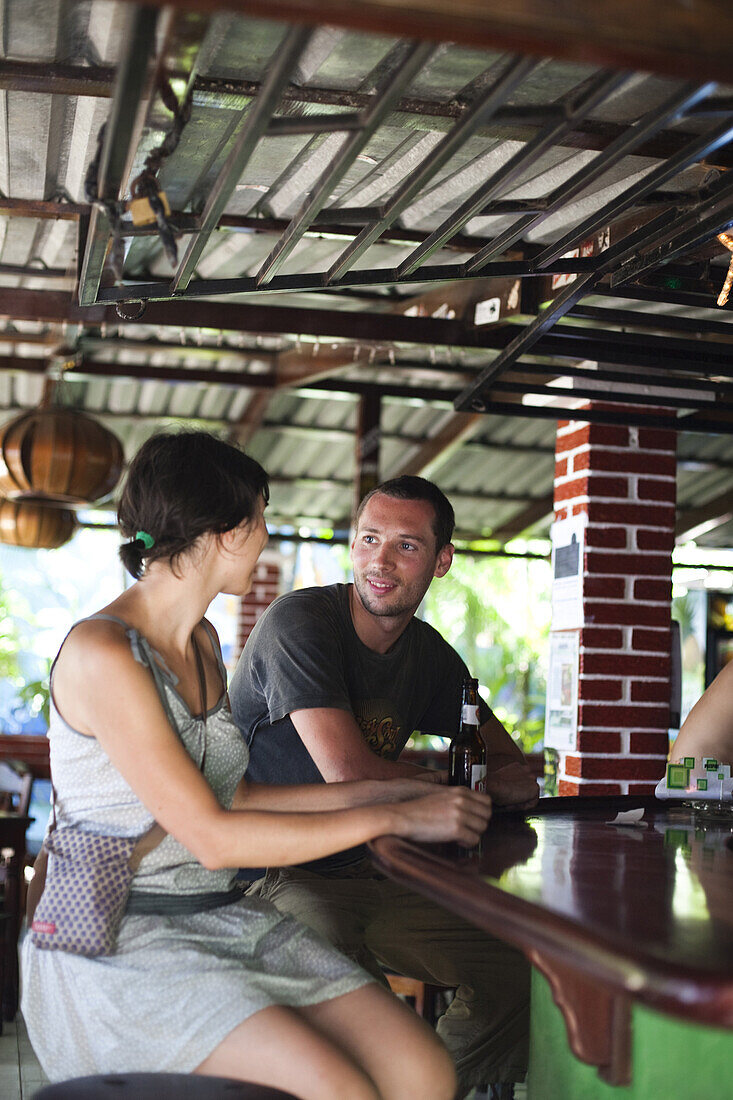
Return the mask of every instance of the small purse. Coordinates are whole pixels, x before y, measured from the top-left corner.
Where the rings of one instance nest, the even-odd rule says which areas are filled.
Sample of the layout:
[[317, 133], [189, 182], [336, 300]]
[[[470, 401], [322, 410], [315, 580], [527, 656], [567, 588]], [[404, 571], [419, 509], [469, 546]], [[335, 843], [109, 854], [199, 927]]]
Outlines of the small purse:
[[[157, 822], [140, 837], [124, 837], [94, 834], [72, 826], [56, 827], [56, 789], [52, 786], [52, 823], [34, 865], [34, 875], [29, 886], [27, 910], [31, 941], [35, 947], [93, 957], [107, 955], [113, 952], [135, 872], [142, 858], [156, 847], [167, 834]], [[198, 645], [194, 636], [192, 642], [197, 666], [204, 721], [206, 721], [207, 702], [205, 672]], [[158, 685], [155, 666], [151, 664], [151, 672]]]
[[30, 926], [31, 941], [37, 948], [62, 951], [92, 957], [111, 954], [114, 949], [134, 873], [143, 856], [157, 846], [166, 834], [159, 825], [155, 824], [141, 837], [119, 837], [89, 833], [74, 827], [52, 828], [44, 842], [43, 850], [47, 855], [46, 875]]

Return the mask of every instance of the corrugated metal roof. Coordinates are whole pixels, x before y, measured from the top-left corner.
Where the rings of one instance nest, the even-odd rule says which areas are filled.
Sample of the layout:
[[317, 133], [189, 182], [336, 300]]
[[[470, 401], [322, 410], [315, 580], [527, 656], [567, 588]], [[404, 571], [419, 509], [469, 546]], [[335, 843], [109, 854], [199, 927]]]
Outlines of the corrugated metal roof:
[[[281, 520], [344, 523], [353, 504], [359, 395], [370, 387], [382, 390], [380, 474], [390, 477], [457, 421], [452, 401], [501, 355], [513, 360], [479, 396], [489, 409], [461, 442], [431, 456], [426, 469], [454, 500], [460, 529], [473, 533], [500, 532], [552, 495], [555, 421], [529, 417], [521, 395], [539, 384], [530, 369], [555, 368], [544, 380], [563, 376], [563, 369], [608, 355], [610, 368], [648, 383], [652, 355], [679, 389], [688, 371], [712, 387], [721, 425], [730, 418], [731, 312], [713, 305], [729, 260], [710, 220], [730, 165], [730, 135], [685, 158], [683, 150], [733, 119], [730, 85], [698, 92], [670, 76], [636, 73], [617, 80], [594, 65], [551, 58], [523, 62], [498, 50], [443, 43], [429, 49], [352, 156], [345, 153], [409, 66], [416, 46], [393, 36], [330, 26], [316, 28], [284, 74], [267, 119], [225, 198], [219, 218], [190, 272], [204, 283], [202, 301], [151, 305], [138, 321], [122, 321], [109, 306], [83, 315], [74, 311], [85, 247], [77, 233], [95, 219], [83, 186], [103, 125], [115, 108], [113, 72], [131, 71], [145, 87], [145, 64], [162, 57], [176, 95], [191, 81], [191, 116], [158, 174], [180, 228], [178, 262], [205, 225], [206, 210], [237, 140], [252, 124], [293, 33], [285, 23], [230, 14], [162, 16], [126, 70], [132, 6], [122, 3], [1, 0], [4, 60], [0, 66], [0, 316], [0, 407], [10, 413], [39, 403], [47, 369], [65, 371], [57, 399], [99, 414], [132, 451], [162, 423], [203, 422], [246, 442], [273, 477], [272, 513]], [[573, 273], [528, 271], [543, 246], [557, 241], [610, 202], [617, 207], [607, 226], [588, 234], [588, 251], [600, 264], [629, 232], [662, 209], [670, 222], [696, 210], [711, 232], [643, 282], [584, 297], [582, 305], [606, 314], [556, 325], [515, 359], [511, 350], [544, 302], [572, 283]], [[680, 434], [679, 508], [683, 516], [725, 499], [733, 465], [732, 436], [694, 432]], [[124, 236], [126, 296], [162, 297], [175, 270], [156, 233]], [[121, 181], [124, 191], [171, 127], [172, 117], [156, 92], [121, 142], [132, 166]], [[448, 220], [552, 126], [559, 132], [448, 232]], [[526, 228], [497, 257], [508, 269], [480, 268], [472, 280], [465, 265], [524, 216]], [[623, 194], [679, 156], [681, 164], [650, 195], [624, 206]], [[382, 226], [344, 275], [326, 281], [326, 274], [370, 226]], [[442, 227], [446, 239], [413, 272], [407, 269], [414, 249]], [[733, 520], [699, 538], [703, 545], [733, 544]], [[285, 257], [276, 276], [288, 289], [269, 292], [267, 264], [280, 247]], [[478, 302], [493, 302], [494, 320], [476, 327], [473, 313]], [[613, 160], [611, 154], [636, 128], [646, 135]], [[110, 265], [100, 270], [102, 299], [115, 291]], [[232, 282], [221, 297], [219, 280], [251, 279], [261, 273], [263, 286]], [[550, 507], [532, 528], [546, 532]], [[410, 200], [386, 215], [407, 187]], [[668, 355], [655, 350], [654, 336], [663, 337]], [[426, 325], [442, 318], [446, 337]], [[672, 327], [669, 318], [689, 323], [689, 331]], [[589, 341], [576, 356], [572, 339]], [[495, 385], [512, 378], [513, 392]]]

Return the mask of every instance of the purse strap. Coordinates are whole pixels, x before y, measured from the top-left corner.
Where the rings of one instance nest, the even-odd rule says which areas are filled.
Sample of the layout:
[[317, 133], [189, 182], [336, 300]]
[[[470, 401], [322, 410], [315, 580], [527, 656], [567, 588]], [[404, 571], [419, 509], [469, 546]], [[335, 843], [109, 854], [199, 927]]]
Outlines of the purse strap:
[[143, 858], [155, 849], [165, 838], [168, 834], [158, 822], [154, 822], [150, 829], [139, 838], [129, 857], [128, 863], [130, 870], [134, 872], [138, 867]]
[[[201, 712], [204, 723], [206, 725], [207, 713], [207, 694], [206, 679], [202, 656], [195, 634], [192, 633], [191, 639], [195, 657], [199, 682], [201, 705]], [[202, 771], [203, 769], [203, 759], [202, 761]]]
[[[128, 862], [131, 870], [136, 870], [143, 858], [157, 847], [168, 834], [158, 822], [154, 821], [148, 830], [139, 837], [132, 850]], [[52, 819], [46, 835], [48, 838], [56, 829], [58, 824], [56, 810], [57, 795], [55, 785], [51, 781], [51, 793]]]

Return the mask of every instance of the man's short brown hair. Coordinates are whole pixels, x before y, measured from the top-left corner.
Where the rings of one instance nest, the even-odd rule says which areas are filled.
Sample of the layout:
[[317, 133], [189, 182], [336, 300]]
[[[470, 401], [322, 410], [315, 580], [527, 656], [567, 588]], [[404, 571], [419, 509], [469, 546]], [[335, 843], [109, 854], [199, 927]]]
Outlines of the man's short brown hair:
[[455, 516], [453, 508], [446, 496], [434, 483], [421, 477], [410, 475], [405, 475], [386, 481], [367, 493], [358, 506], [354, 522], [356, 530], [367, 502], [378, 493], [395, 499], [425, 501], [432, 506], [434, 514], [432, 526], [436, 539], [436, 553], [451, 541], [455, 524]]

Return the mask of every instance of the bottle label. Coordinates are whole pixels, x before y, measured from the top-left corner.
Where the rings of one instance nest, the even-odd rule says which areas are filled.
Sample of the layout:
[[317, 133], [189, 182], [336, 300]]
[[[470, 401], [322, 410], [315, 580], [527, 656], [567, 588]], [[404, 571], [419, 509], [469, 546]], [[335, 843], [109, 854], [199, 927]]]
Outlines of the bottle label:
[[486, 791], [486, 784], [487, 768], [485, 764], [480, 765], [472, 765], [471, 770], [471, 789], [485, 793]]
[[478, 705], [470, 704], [462, 704], [462, 723], [472, 725], [479, 726], [480, 724]]

